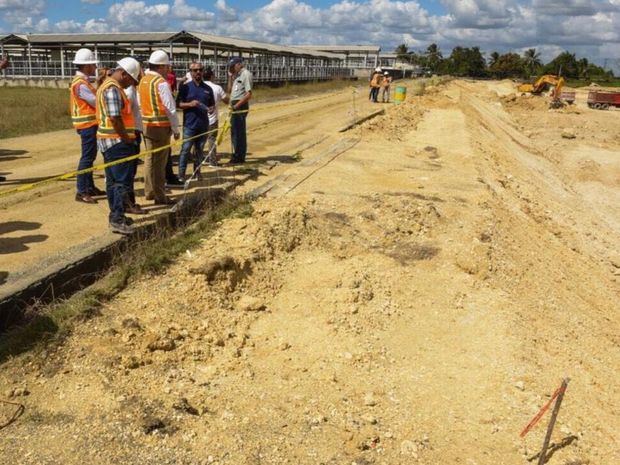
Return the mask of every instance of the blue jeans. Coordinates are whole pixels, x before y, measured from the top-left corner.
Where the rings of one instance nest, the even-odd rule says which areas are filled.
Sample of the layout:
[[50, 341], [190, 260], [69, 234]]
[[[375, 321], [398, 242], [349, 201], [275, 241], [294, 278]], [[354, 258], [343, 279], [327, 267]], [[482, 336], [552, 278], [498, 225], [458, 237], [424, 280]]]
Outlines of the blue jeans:
[[[77, 170], [87, 169], [92, 167], [97, 155], [97, 141], [96, 139], [97, 125], [89, 128], [76, 130], [81, 139], [81, 156]], [[77, 176], [77, 194], [88, 194], [95, 187], [92, 172], [91, 173], [83, 174]]]
[[[193, 160], [194, 171], [200, 172], [200, 165], [202, 164], [204, 156], [204, 147], [207, 139], [207, 135], [202, 135], [202, 136], [194, 138], [190, 140], [185, 140], [182, 145], [181, 151], [179, 157], [179, 178], [185, 178], [186, 169], [189, 155], [192, 147], [195, 147], [194, 152], [194, 162]], [[183, 130], [183, 138], [186, 139], [207, 132], [209, 128], [195, 129], [184, 127]]]
[[[247, 112], [250, 106], [246, 103], [235, 111], [242, 111], [242, 113], [233, 113], [231, 116], [231, 138], [234, 152], [231, 158], [231, 162], [245, 162], [247, 151], [246, 124]], [[237, 102], [232, 102], [233, 106]]]
[[[132, 190], [135, 171], [135, 162], [133, 161], [118, 164], [110, 167], [105, 168], [106, 182], [106, 192], [110, 210], [109, 219], [109, 223], [122, 223], [125, 218], [125, 205]], [[114, 145], [103, 154], [106, 163], [127, 157], [136, 154], [136, 149], [135, 144], [128, 144], [121, 142]]]

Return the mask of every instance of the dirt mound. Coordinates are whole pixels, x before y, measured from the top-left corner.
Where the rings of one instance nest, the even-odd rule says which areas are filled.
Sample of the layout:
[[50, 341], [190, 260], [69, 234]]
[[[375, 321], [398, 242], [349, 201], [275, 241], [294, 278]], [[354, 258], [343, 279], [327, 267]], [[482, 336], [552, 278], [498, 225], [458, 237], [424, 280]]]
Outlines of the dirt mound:
[[488, 89], [497, 94], [497, 96], [501, 97], [516, 93], [516, 83], [507, 79], [502, 81], [489, 83], [487, 84]]
[[[571, 379], [554, 434], [553, 464], [619, 462], [613, 436], [618, 427], [613, 367], [618, 365], [617, 309], [620, 260], [617, 255], [618, 187], [610, 182], [616, 176], [618, 145], [612, 138], [618, 122], [609, 114], [567, 114], [501, 100], [488, 92], [488, 83], [454, 82], [403, 105], [391, 107], [384, 116], [362, 125], [360, 142], [325, 164], [324, 151], [279, 178], [283, 186], [254, 201], [251, 215], [223, 220], [218, 229], [163, 273], [137, 280], [89, 319], [81, 321], [65, 341], [5, 362], [0, 377], [6, 395], [27, 405], [24, 415], [3, 432], [0, 452], [8, 463], [156, 463], [237, 465], [272, 464], [441, 464], [519, 465], [533, 460], [545, 434], [540, 425], [523, 440], [518, 435], [567, 374]], [[574, 140], [560, 137], [565, 128], [572, 128]], [[546, 99], [531, 97], [528, 104]]]

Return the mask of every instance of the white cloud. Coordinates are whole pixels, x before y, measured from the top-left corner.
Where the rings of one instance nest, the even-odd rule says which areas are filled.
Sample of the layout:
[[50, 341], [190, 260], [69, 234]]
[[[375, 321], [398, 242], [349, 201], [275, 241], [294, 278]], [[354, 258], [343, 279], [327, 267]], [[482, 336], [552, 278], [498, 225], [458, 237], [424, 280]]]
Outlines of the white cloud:
[[[431, 15], [418, 0], [336, 0], [332, 5], [320, 8], [300, 0], [274, 0], [251, 11], [232, 8], [225, 0], [216, 0], [212, 9], [201, 7], [198, 0], [155, 0], [155, 4], [142, 0], [118, 0], [109, 7], [106, 17], [79, 22], [69, 17], [52, 25], [43, 15], [46, 7], [45, 0], [0, 0], [0, 27], [19, 32], [38, 31], [53, 32], [171, 31], [184, 29], [284, 44], [322, 43], [331, 44], [378, 44], [388, 51], [403, 42], [412, 47], [423, 49], [431, 42], [438, 42], [446, 55], [454, 45], [478, 46], [487, 51], [520, 50], [531, 47], [539, 48], [545, 58], [559, 51], [566, 50], [588, 53], [592, 57], [617, 57], [620, 53], [620, 0], [440, 0], [446, 11], [443, 15]], [[94, 5], [102, 0], [81, 0]]]
[[80, 0], [81, 2], [86, 4], [97, 5], [102, 3], [104, 1], [102, 0]]
[[170, 20], [171, 5], [166, 3], [151, 5], [146, 5], [144, 1], [129, 0], [122, 3], [116, 3], [110, 6], [108, 13], [108, 24], [112, 25], [109, 32], [122, 31], [165, 31], [171, 29]]

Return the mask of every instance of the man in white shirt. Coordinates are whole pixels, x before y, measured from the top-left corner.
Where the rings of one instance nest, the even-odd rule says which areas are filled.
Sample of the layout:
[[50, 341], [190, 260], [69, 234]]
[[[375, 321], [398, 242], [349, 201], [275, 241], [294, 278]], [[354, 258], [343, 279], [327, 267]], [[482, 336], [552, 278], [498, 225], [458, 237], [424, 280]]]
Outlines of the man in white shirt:
[[170, 145], [170, 133], [174, 135], [176, 141], [180, 137], [178, 116], [176, 112], [176, 103], [169, 85], [165, 80], [170, 64], [169, 58], [166, 52], [162, 50], [155, 50], [149, 58], [149, 69], [141, 80], [138, 89], [138, 93], [147, 150], [152, 151], [145, 159], [145, 199], [154, 201], [155, 205], [170, 205], [175, 203], [165, 195], [166, 169], [166, 163], [170, 154], [170, 148], [161, 148]]
[[213, 113], [209, 114], [209, 133], [207, 139], [207, 146], [208, 144], [207, 152], [212, 160], [219, 161], [216, 144], [218, 126], [218, 104], [221, 102], [228, 104], [230, 100], [229, 97], [221, 86], [212, 82], [214, 74], [211, 67], [206, 68], [204, 76], [205, 82], [213, 91], [215, 103], [215, 109]]

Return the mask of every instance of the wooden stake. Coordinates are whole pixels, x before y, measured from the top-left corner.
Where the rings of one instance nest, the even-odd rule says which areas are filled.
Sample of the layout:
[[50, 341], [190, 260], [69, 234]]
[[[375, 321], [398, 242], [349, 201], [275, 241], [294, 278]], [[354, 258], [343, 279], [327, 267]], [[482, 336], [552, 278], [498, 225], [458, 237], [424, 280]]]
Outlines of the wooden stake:
[[542, 448], [539, 458], [538, 465], [544, 465], [546, 461], [546, 455], [549, 444], [560, 408], [567, 386], [567, 385], [570, 380], [569, 378], [565, 378], [562, 383], [558, 396], [553, 409], [550, 421], [548, 426], [547, 431]]

